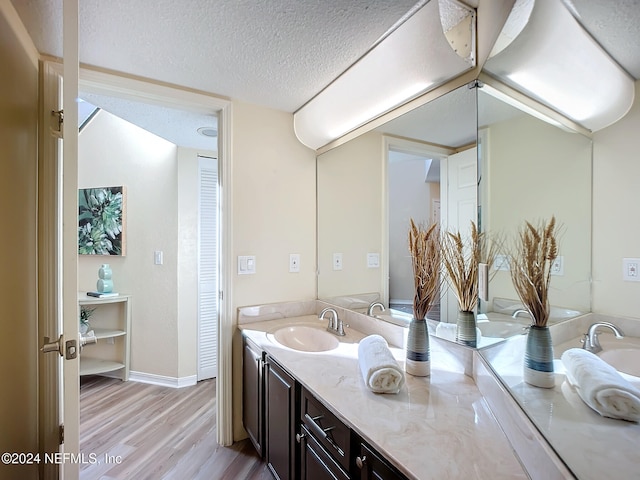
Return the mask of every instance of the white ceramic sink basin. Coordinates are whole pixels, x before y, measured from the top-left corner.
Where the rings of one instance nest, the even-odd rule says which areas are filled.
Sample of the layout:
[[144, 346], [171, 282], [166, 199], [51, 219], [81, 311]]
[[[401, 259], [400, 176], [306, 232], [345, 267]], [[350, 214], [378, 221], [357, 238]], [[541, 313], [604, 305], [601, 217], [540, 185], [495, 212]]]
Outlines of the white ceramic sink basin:
[[292, 349], [305, 352], [320, 352], [332, 350], [339, 346], [339, 342], [336, 336], [326, 331], [313, 327], [301, 325], [295, 325], [281, 328], [274, 332], [273, 339], [278, 343]]
[[476, 324], [483, 336], [493, 338], [507, 338], [512, 336], [526, 333], [526, 325], [520, 323], [505, 321], [481, 321]]
[[616, 339], [611, 335], [604, 335], [600, 334], [599, 339], [603, 350], [597, 355], [612, 366], [619, 372], [636, 377], [640, 377], [640, 338], [626, 337], [622, 339]]

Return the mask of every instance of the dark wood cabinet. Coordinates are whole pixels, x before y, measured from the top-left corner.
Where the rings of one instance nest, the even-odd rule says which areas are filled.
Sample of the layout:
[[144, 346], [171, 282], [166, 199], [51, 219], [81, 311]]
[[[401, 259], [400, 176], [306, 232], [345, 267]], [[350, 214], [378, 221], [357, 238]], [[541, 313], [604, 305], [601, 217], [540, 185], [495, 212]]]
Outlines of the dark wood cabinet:
[[356, 470], [353, 478], [363, 480], [406, 480], [405, 476], [399, 472], [392, 466], [379, 454], [365, 443], [361, 441], [359, 443], [359, 453], [355, 460], [356, 466]]
[[244, 426], [257, 451], [265, 460], [270, 471], [277, 480], [343, 480], [356, 479], [405, 480], [407, 479], [381, 455], [372, 448], [326, 407], [324, 403], [299, 384], [293, 376], [274, 359], [249, 339], [243, 335], [243, 420]]
[[307, 428], [310, 433], [316, 440], [339, 465], [347, 472], [350, 467], [350, 456], [351, 430], [338, 419], [327, 407], [303, 387], [301, 393], [300, 421]]
[[297, 478], [296, 474], [298, 465], [296, 450], [296, 420], [298, 416], [297, 400], [298, 396], [297, 384], [292, 376], [287, 372], [271, 357], [267, 354], [265, 364], [265, 456], [268, 467], [277, 480], [293, 480]]
[[349, 480], [350, 476], [325, 450], [307, 428], [305, 425], [302, 425], [299, 440], [301, 451], [300, 480]]
[[260, 456], [264, 457], [264, 420], [263, 416], [264, 410], [263, 362], [263, 351], [256, 345], [245, 337], [243, 337], [243, 423], [249, 437]]

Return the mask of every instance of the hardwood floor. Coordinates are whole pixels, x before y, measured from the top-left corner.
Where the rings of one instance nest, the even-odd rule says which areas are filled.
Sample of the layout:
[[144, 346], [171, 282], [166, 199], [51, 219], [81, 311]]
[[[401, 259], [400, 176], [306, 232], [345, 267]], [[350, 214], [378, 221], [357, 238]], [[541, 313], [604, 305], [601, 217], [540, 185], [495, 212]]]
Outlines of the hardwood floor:
[[216, 441], [216, 418], [215, 414], [216, 386], [215, 380], [200, 381], [196, 386], [176, 389], [94, 376], [81, 378], [80, 401], [80, 450], [86, 460], [81, 469], [80, 480], [144, 479], [153, 480], [167, 479], [248, 480], [272, 480], [272, 476], [247, 439], [228, 447], [220, 447]]

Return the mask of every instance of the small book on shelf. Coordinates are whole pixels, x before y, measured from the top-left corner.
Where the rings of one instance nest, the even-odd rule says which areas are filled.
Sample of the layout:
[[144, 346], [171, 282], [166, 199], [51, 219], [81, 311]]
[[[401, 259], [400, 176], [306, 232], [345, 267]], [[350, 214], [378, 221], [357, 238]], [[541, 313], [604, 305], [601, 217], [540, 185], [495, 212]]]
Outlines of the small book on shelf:
[[87, 291], [87, 296], [95, 297], [98, 298], [102, 298], [115, 297], [119, 295], [119, 293], [115, 292], [109, 292], [107, 293], [103, 292], [89, 291], [88, 293]]

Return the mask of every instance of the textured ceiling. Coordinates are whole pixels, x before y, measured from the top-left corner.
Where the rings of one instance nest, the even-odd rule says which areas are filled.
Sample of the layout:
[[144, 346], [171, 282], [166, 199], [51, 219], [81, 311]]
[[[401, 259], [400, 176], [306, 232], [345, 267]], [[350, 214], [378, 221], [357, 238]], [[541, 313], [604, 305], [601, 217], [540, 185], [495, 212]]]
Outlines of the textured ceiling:
[[[79, 38], [81, 63], [226, 96], [238, 100], [292, 112], [308, 101], [364, 54], [383, 36], [410, 12], [426, 0], [216, 0], [80, 0]], [[636, 79], [640, 79], [640, 0], [536, 0], [541, 1], [563, 1], [595, 39]], [[39, 51], [57, 57], [62, 56], [62, 0], [11, 0]], [[170, 125], [169, 117], [180, 125], [179, 112], [160, 112], [146, 106], [126, 105], [127, 109], [142, 110], [132, 115], [137, 118], [162, 119], [165, 126]], [[94, 98], [98, 105], [110, 103], [106, 111], [122, 110], [111, 100]], [[168, 138], [175, 143], [186, 146], [186, 140]], [[473, 0], [465, 2], [476, 7], [478, 2], [494, 0]], [[197, 123], [210, 124], [210, 118]], [[145, 128], [157, 133], [152, 125]]]
[[[188, 87], [286, 111], [293, 112], [321, 90], [360, 57], [416, 4], [416, 0], [179, 0], [81, 0], [80, 5], [79, 27], [80, 61], [86, 64]], [[40, 52], [62, 57], [62, 0], [11, 0]]]

